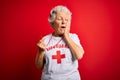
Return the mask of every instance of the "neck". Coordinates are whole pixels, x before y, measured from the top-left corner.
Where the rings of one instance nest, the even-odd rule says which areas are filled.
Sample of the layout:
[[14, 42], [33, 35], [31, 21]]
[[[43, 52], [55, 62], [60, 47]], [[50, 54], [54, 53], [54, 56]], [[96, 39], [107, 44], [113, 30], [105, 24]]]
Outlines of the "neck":
[[56, 37], [62, 37], [64, 35], [60, 35], [55, 32], [53, 32], [52, 35]]

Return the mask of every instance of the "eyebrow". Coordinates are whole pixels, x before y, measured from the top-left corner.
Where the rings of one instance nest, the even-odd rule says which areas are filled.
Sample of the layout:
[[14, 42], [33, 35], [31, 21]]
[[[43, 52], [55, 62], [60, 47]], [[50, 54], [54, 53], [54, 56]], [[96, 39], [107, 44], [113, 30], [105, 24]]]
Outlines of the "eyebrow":
[[[64, 18], [61, 16], [57, 16], [57, 18]], [[69, 19], [69, 17], [65, 17], [65, 19]]]

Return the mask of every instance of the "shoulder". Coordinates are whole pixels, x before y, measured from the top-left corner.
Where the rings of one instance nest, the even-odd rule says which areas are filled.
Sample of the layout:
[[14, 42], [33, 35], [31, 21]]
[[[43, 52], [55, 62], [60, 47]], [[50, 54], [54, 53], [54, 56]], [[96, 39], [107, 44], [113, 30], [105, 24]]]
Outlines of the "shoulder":
[[73, 38], [77, 37], [79, 36], [75, 33], [69, 33], [70, 37]]
[[51, 33], [46, 35], [42, 38], [46, 39], [50, 38], [52, 34]]
[[75, 33], [70, 33], [70, 36], [73, 41], [81, 47], [82, 47], [80, 43], [80, 40], [77, 34]]
[[50, 34], [46, 35], [43, 37], [45, 44], [47, 44], [48, 43], [50, 38], [51, 38], [52, 34], [51, 32]]

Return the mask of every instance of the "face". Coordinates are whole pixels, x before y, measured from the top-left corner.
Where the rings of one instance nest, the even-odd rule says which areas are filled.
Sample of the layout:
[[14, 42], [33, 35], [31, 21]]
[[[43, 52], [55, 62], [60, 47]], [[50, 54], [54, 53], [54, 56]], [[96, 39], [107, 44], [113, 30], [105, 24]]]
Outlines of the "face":
[[70, 19], [70, 15], [68, 13], [62, 12], [57, 12], [55, 20], [53, 26], [56, 34], [59, 35], [63, 35], [65, 31], [66, 28], [70, 28], [70, 23], [71, 23]]

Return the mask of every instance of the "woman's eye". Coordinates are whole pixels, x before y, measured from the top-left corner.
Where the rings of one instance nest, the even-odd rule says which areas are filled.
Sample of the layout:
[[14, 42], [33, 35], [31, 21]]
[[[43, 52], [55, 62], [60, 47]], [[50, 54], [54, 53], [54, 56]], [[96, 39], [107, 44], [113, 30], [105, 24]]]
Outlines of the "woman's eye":
[[57, 20], [63, 20], [61, 18], [57, 18]]
[[68, 21], [68, 19], [65, 19], [65, 21]]

